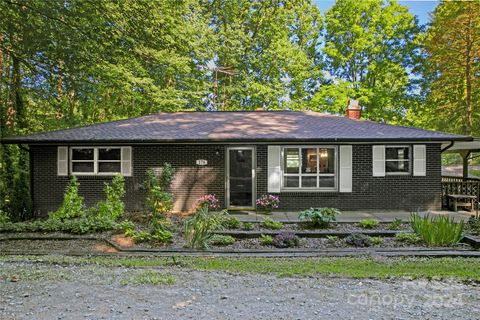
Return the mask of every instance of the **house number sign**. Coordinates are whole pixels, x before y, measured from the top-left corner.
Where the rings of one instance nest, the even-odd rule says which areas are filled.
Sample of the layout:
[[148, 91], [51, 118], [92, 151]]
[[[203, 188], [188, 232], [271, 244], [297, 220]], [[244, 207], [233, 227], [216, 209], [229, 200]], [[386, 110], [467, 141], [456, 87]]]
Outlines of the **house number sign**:
[[208, 161], [204, 159], [200, 159], [196, 160], [196, 165], [200, 166], [204, 166], [208, 164]]

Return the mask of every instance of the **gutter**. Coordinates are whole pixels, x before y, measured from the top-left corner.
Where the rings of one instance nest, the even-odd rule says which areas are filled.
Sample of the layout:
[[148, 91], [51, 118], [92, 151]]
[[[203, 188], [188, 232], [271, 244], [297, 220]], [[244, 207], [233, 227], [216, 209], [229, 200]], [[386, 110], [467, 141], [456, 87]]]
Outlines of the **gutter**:
[[445, 148], [441, 149], [441, 153], [445, 152], [446, 151], [452, 147], [453, 147], [453, 146], [455, 142], [456, 141], [451, 140], [453, 141], [450, 141], [449, 146], [448, 144]]
[[[432, 143], [439, 143], [451, 141], [452, 145], [454, 141], [472, 141], [473, 137], [463, 136], [453, 138], [443, 138], [439, 137], [431, 138], [346, 138], [332, 138], [328, 139], [310, 138], [305, 139], [289, 138], [248, 138], [212, 139], [137, 139], [130, 140], [112, 139], [69, 140], [52, 139], [38, 140], [28, 140], [15, 138], [3, 139], [2, 143], [11, 144], [48, 145], [66, 144], [70, 145], [77, 144], [196, 144], [239, 143], [254, 143], [258, 144], [273, 143], [298, 143], [299, 141], [313, 143], [394, 143], [400, 141], [413, 143], [417, 142]], [[448, 148], [452, 147], [449, 144]]]

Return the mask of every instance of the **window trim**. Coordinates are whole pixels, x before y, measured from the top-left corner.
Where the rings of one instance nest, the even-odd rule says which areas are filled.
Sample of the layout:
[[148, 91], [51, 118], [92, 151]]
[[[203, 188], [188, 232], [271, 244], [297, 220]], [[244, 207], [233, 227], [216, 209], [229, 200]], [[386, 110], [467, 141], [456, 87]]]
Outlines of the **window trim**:
[[[280, 191], [283, 192], [338, 192], [339, 185], [338, 181], [339, 171], [338, 145], [285, 145], [281, 147], [281, 186]], [[317, 173], [313, 174], [303, 173], [301, 172], [302, 160], [302, 155], [301, 148], [317, 148]], [[335, 158], [334, 165], [334, 173], [319, 173], [319, 167], [320, 163], [318, 153], [321, 148], [333, 149]], [[284, 150], [290, 148], [299, 149], [299, 162], [300, 164], [298, 173], [285, 173], [285, 165]], [[334, 187], [305, 187], [301, 187], [302, 176], [313, 176], [317, 177], [317, 186], [318, 186], [319, 182], [319, 177], [334, 177]], [[295, 176], [299, 177], [299, 187], [285, 187], [285, 176]]]
[[[69, 171], [70, 175], [75, 176], [113, 176], [117, 174], [122, 174], [122, 146], [75, 146], [73, 147], [69, 147]], [[99, 149], [118, 149], [120, 152], [120, 160], [99, 160]], [[73, 160], [73, 149], [94, 149], [93, 155], [94, 154], [93, 160]], [[94, 166], [94, 172], [73, 172], [73, 162], [93, 162]], [[115, 162], [120, 164], [120, 170], [116, 172], [98, 172], [99, 162], [111, 162], [111, 163]]]
[[[413, 149], [411, 145], [385, 145], [385, 175], [392, 176], [404, 176], [411, 175], [412, 173], [412, 149]], [[408, 159], [406, 160], [398, 160], [392, 159], [388, 160], [387, 157], [387, 149], [389, 148], [407, 148], [408, 150]], [[406, 162], [408, 161], [409, 168], [408, 172], [387, 172], [387, 162], [399, 162], [401, 161]]]

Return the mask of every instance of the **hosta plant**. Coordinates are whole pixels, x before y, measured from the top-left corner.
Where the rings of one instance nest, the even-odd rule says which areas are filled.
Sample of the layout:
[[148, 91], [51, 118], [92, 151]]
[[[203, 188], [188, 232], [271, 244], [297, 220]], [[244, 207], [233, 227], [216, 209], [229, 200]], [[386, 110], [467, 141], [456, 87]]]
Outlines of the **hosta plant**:
[[340, 210], [333, 208], [311, 208], [300, 212], [299, 216], [299, 220], [309, 222], [313, 227], [324, 228], [328, 226], [332, 222], [336, 220], [336, 216], [340, 214]]

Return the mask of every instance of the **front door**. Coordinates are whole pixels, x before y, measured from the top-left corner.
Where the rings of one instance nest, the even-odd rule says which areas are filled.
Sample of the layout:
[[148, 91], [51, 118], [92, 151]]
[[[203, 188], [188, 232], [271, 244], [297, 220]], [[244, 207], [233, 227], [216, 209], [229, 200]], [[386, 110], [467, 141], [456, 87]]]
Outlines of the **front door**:
[[227, 204], [228, 208], [249, 209], [254, 209], [255, 187], [255, 147], [229, 147], [227, 150]]

